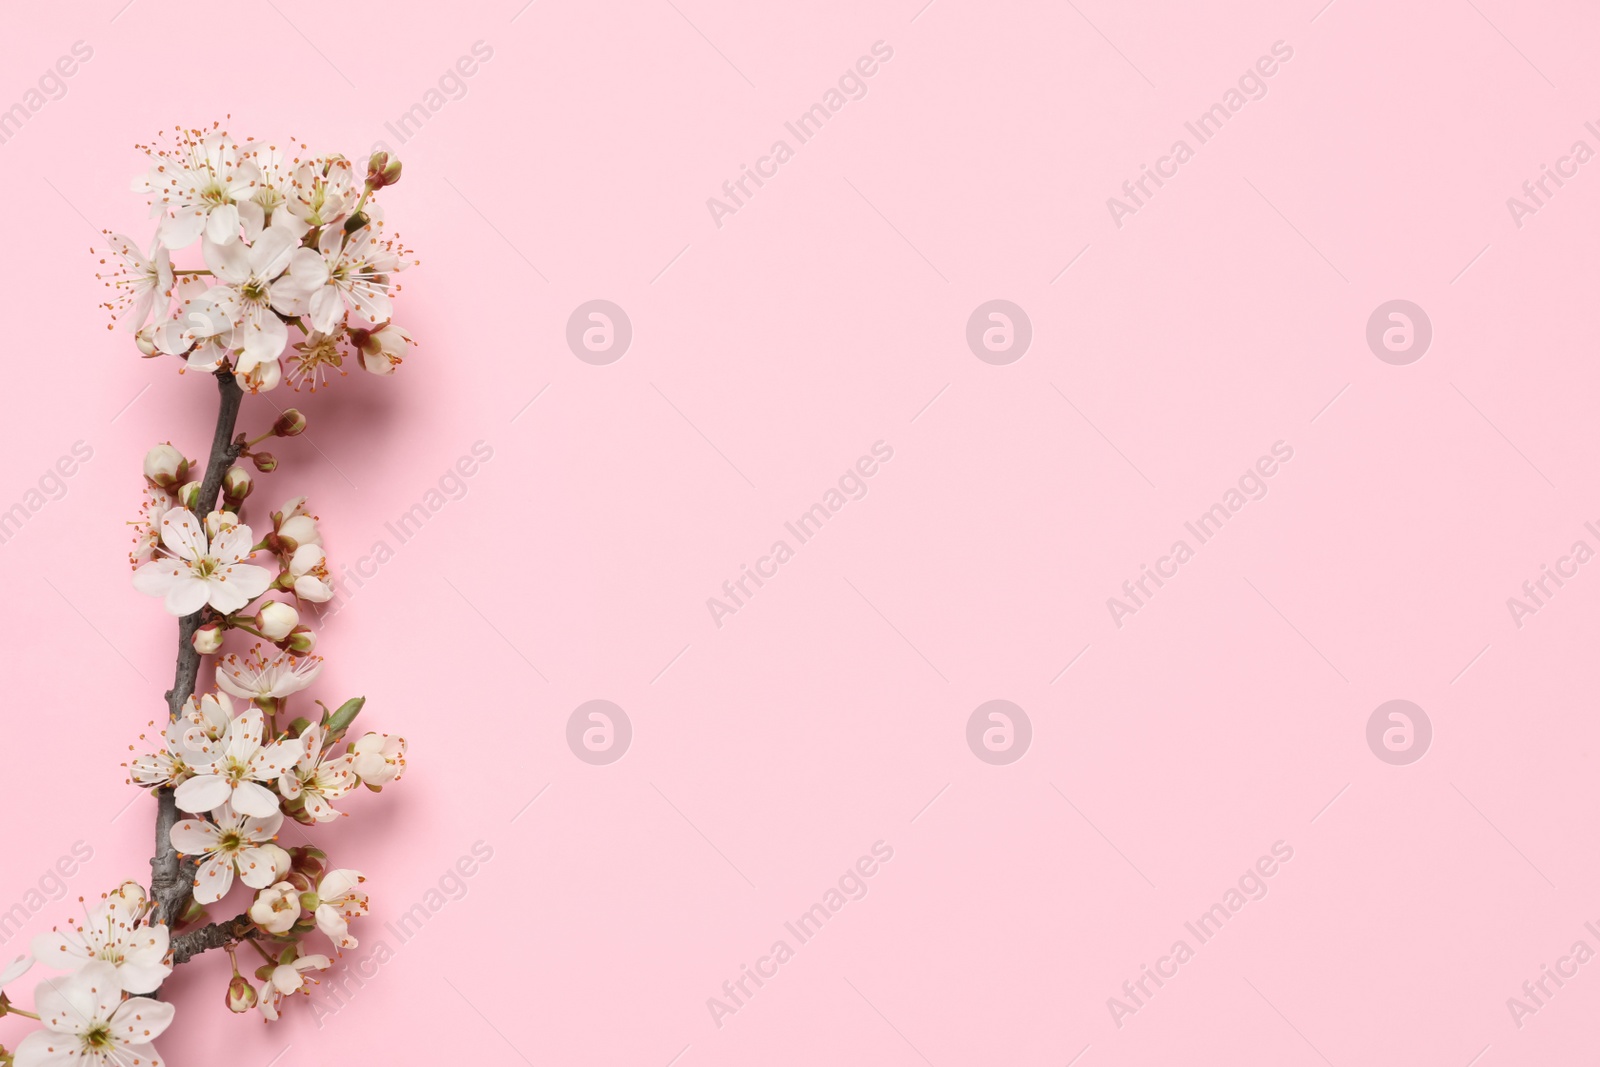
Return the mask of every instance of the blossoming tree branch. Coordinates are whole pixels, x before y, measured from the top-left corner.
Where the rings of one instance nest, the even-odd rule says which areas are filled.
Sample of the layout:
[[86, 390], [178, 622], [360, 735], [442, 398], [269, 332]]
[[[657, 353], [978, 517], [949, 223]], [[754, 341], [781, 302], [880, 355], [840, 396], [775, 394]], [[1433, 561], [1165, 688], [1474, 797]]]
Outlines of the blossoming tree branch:
[[[239, 429], [244, 397], [288, 386], [315, 391], [356, 365], [377, 376], [393, 374], [411, 338], [391, 321], [395, 279], [408, 253], [386, 231], [376, 193], [400, 180], [400, 164], [377, 152], [362, 175], [345, 157], [232, 138], [215, 126], [210, 130], [177, 130], [160, 145], [141, 146], [151, 165], [133, 186], [150, 199], [156, 232], [150, 252], [121, 234], [109, 234], [108, 308], [152, 361], [177, 361], [184, 377], [213, 379], [218, 402], [214, 431], [203, 465], [172, 444], [158, 444], [144, 458], [145, 499], [135, 530], [132, 585], [177, 618], [176, 666], [163, 723], [127, 766], [130, 781], [156, 796], [156, 835], [149, 889], [131, 880], [83, 906], [83, 915], [32, 939], [31, 952], [0, 968], [0, 1016], [23, 1016], [39, 1025], [0, 1059], [8, 1067], [74, 1064], [162, 1066], [153, 1043], [173, 1023], [175, 1006], [156, 998], [172, 969], [209, 950], [224, 950], [234, 963], [225, 998], [230, 1009], [274, 1019], [341, 951], [358, 945], [350, 924], [369, 910], [361, 872], [333, 864], [322, 849], [278, 844], [286, 818], [312, 828], [346, 815], [340, 808], [359, 786], [376, 793], [404, 771], [406, 744], [396, 735], [351, 732], [364, 698], [329, 704], [308, 697], [323, 665], [308, 616], [333, 594], [319, 523], [301, 496], [268, 513], [250, 507], [255, 477], [279, 466], [263, 442], [302, 435], [308, 422], [299, 411], [271, 405], [254, 431]], [[6, 989], [31, 968], [34, 960], [61, 973], [36, 984], [30, 1011], [13, 1004]]]

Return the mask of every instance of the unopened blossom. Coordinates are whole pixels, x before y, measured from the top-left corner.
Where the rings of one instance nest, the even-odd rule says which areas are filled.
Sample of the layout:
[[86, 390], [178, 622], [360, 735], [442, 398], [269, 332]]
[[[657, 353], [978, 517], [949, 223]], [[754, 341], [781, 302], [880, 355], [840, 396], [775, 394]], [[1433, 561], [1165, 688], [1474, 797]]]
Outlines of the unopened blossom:
[[224, 476], [221, 488], [225, 499], [232, 505], [242, 504], [250, 495], [254, 487], [252, 475], [241, 465], [229, 466]]
[[275, 600], [266, 602], [259, 608], [256, 618], [256, 628], [270, 640], [275, 642], [283, 640], [299, 623], [299, 614], [293, 606], [285, 602]]
[[213, 620], [196, 629], [191, 639], [191, 645], [197, 653], [203, 656], [213, 655], [219, 651], [224, 643], [225, 629], [220, 621]]
[[169, 959], [170, 931], [165, 924], [147, 925], [141, 922], [148, 905], [141, 888], [131, 882], [89, 909], [81, 925], [74, 924], [63, 930], [58, 929], [35, 936], [30, 946], [35, 956], [47, 965], [60, 969], [79, 970], [93, 960], [111, 964], [120, 988], [132, 994], [148, 993], [157, 989], [173, 969]]
[[179, 785], [174, 797], [178, 809], [192, 813], [202, 813], [228, 804], [241, 815], [265, 818], [279, 813], [279, 798], [275, 792], [262, 783], [276, 781], [295, 761], [303, 749], [298, 741], [265, 742], [265, 715], [259, 707], [250, 705], [231, 721], [226, 739], [222, 742], [220, 756], [202, 772]]
[[390, 375], [403, 361], [406, 346], [411, 340], [410, 335], [400, 327], [387, 323], [369, 330], [353, 328], [349, 331], [350, 341], [357, 349], [361, 366], [370, 372], [382, 376]]
[[303, 746], [302, 755], [295, 765], [284, 772], [277, 783], [279, 791], [287, 801], [303, 800], [305, 812], [318, 822], [328, 822], [340, 817], [330, 803], [348, 794], [358, 783], [352, 767], [352, 758], [348, 755], [332, 758], [325, 748], [326, 734], [320, 725], [314, 724], [307, 727], [301, 739]]
[[366, 877], [356, 870], [337, 869], [327, 873], [321, 880], [316, 891], [318, 902], [314, 910], [315, 919], [319, 929], [342, 949], [358, 947], [359, 942], [349, 932], [349, 920], [366, 915], [369, 908], [367, 893], [360, 888]]
[[313, 954], [298, 958], [288, 963], [274, 967], [261, 991], [261, 1011], [268, 1021], [276, 1021], [280, 1016], [280, 1002], [285, 998], [299, 992], [308, 993], [306, 972], [327, 970], [331, 965], [331, 960], [325, 955]]
[[288, 881], [275, 883], [259, 891], [249, 910], [249, 917], [261, 929], [271, 934], [280, 935], [289, 932], [302, 913], [298, 890]]
[[166, 301], [173, 289], [174, 277], [169, 250], [158, 241], [148, 257], [130, 238], [118, 233], [107, 234], [113, 251], [122, 261], [120, 270], [105, 283], [116, 292], [108, 306], [121, 317], [125, 328], [136, 332], [146, 324], [156, 306], [156, 297], [162, 297], [158, 318], [166, 313]]
[[224, 691], [238, 698], [257, 701], [274, 701], [293, 694], [307, 687], [320, 672], [324, 660], [316, 656], [299, 656], [283, 653], [266, 658], [258, 644], [247, 658], [232, 653], [218, 662], [215, 680]]
[[365, 784], [381, 786], [400, 777], [404, 773], [407, 745], [404, 738], [383, 734], [369, 732], [351, 745], [352, 768]]
[[209, 604], [225, 614], [236, 611], [267, 590], [274, 578], [268, 570], [245, 563], [253, 553], [253, 538], [249, 526], [230, 526], [221, 530], [215, 538], [209, 538], [194, 514], [186, 508], [175, 508], [162, 515], [160, 525], [165, 554], [140, 567], [133, 576], [135, 588], [149, 595], [162, 596], [168, 613], [181, 616], [190, 614]]
[[305, 510], [305, 496], [288, 500], [278, 512], [273, 513], [274, 533], [278, 542], [274, 550], [291, 555], [297, 547], [308, 544], [321, 545], [321, 538], [316, 519]]
[[306, 544], [296, 549], [290, 560], [289, 568], [295, 594], [303, 600], [315, 603], [325, 603], [333, 597], [334, 592], [324, 550], [320, 545]]
[[231, 979], [225, 995], [225, 1001], [230, 1011], [236, 1014], [244, 1014], [254, 1009], [258, 1003], [258, 995], [253, 985], [236, 971]]
[[282, 824], [283, 814], [277, 811], [267, 818], [246, 817], [226, 805], [211, 813], [213, 821], [181, 820], [171, 830], [171, 843], [180, 854], [199, 857], [199, 868], [194, 883], [194, 900], [203, 906], [221, 900], [232, 886], [236, 874], [246, 885], [256, 889], [264, 888], [279, 879], [280, 852], [287, 861], [286, 851], [271, 844]]
[[152, 447], [147, 453], [143, 462], [143, 474], [152, 487], [169, 492], [188, 479], [189, 463], [181, 451], [169, 443], [161, 443]]
[[15, 1067], [64, 1067], [81, 1064], [93, 1067], [163, 1067], [164, 1062], [151, 1043], [171, 1025], [175, 1010], [171, 1004], [140, 997], [125, 998], [113, 965], [96, 959], [72, 974], [42, 981], [35, 991], [34, 1006], [43, 1028], [26, 1035], [15, 1051]]

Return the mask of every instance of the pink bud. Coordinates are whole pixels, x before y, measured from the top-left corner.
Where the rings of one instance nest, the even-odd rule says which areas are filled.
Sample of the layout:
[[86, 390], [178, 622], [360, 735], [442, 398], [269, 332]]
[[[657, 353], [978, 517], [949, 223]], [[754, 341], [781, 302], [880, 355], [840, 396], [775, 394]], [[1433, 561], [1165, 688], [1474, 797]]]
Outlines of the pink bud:
[[249, 1012], [257, 1006], [259, 996], [253, 985], [240, 974], [235, 973], [228, 986], [225, 1001], [230, 1012], [241, 1014]]

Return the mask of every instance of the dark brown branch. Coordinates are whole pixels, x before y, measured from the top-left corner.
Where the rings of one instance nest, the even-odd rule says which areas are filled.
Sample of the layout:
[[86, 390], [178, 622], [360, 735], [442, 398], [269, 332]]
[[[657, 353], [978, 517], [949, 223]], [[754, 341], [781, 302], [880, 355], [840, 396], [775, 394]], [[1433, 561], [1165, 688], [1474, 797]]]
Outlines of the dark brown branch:
[[174, 937], [171, 942], [172, 960], [175, 965], [185, 963], [195, 956], [212, 949], [220, 948], [247, 938], [255, 930], [246, 912], [226, 921], [214, 923]]
[[[181, 861], [170, 839], [171, 829], [179, 819], [172, 790], [157, 789], [158, 809], [156, 824], [155, 854], [152, 859], [151, 896], [156, 904], [150, 921], [173, 925], [186, 909], [191, 895], [195, 865], [193, 861]], [[215, 505], [225, 475], [240, 453], [233, 436], [243, 394], [232, 373], [225, 367], [215, 373], [219, 391], [219, 408], [210, 452], [194, 509], [202, 522]], [[203, 610], [179, 619], [177, 657], [173, 687], [166, 692], [170, 720], [177, 718], [189, 697], [194, 693], [200, 662], [192, 639], [202, 620]]]

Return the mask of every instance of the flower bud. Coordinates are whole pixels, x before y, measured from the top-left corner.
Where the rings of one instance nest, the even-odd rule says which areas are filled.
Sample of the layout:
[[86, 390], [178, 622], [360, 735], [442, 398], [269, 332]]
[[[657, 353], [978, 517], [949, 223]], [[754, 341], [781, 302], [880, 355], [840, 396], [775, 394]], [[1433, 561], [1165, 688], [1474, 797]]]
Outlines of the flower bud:
[[265, 452], [253, 452], [251, 456], [252, 461], [257, 470], [266, 473], [274, 471], [277, 467], [277, 461], [271, 453]]
[[387, 152], [378, 151], [373, 153], [369, 160], [366, 184], [369, 189], [376, 190], [397, 184], [401, 176], [402, 164], [398, 159], [391, 159]]
[[288, 635], [283, 644], [288, 651], [300, 654], [309, 654], [314, 650], [316, 642], [316, 633], [304, 626], [296, 626]]
[[387, 323], [371, 330], [353, 328], [348, 331], [349, 342], [357, 349], [358, 359], [364, 369], [381, 376], [389, 375], [402, 362], [407, 343], [411, 340], [410, 336], [403, 328]]
[[315, 517], [302, 513], [285, 520], [279, 524], [276, 533], [281, 543], [280, 550], [292, 555], [295, 549], [307, 544], [322, 544]]
[[205, 518], [205, 526], [208, 538], [214, 540], [226, 529], [238, 526], [238, 515], [228, 508], [219, 508], [208, 513]]
[[249, 472], [242, 467], [236, 465], [230, 467], [224, 476], [223, 489], [225, 499], [231, 502], [241, 502], [248, 497], [253, 489], [253, 480]]
[[299, 615], [295, 608], [283, 601], [269, 601], [261, 606], [256, 617], [256, 628], [271, 641], [278, 642], [289, 636], [299, 623]]
[[271, 934], [286, 934], [300, 917], [301, 911], [299, 894], [295, 887], [285, 880], [259, 891], [255, 901], [248, 910], [249, 917], [261, 929]]
[[284, 437], [290, 437], [297, 436], [304, 432], [308, 423], [306, 416], [297, 409], [290, 408], [284, 411], [274, 424], [272, 430], [273, 436]]
[[223, 644], [224, 630], [220, 621], [214, 620], [203, 625], [193, 633], [192, 644], [196, 652], [202, 655], [212, 655], [219, 651]]
[[326, 852], [314, 846], [301, 846], [289, 849], [294, 873], [315, 882], [327, 871]]
[[229, 1010], [234, 1013], [241, 1014], [249, 1012], [257, 1006], [258, 995], [253, 985], [242, 975], [235, 972], [227, 988], [226, 1003]]
[[156, 328], [155, 324], [151, 323], [138, 330], [135, 335], [135, 341], [138, 348], [144, 357], [149, 358], [155, 357], [160, 354], [155, 344]]
[[156, 488], [169, 491], [183, 483], [187, 477], [189, 468], [188, 462], [180, 451], [168, 442], [151, 447], [144, 460], [143, 469], [144, 475], [149, 483]]
[[192, 481], [183, 485], [177, 492], [178, 504], [192, 511], [197, 510], [199, 494], [201, 487], [201, 481]]

